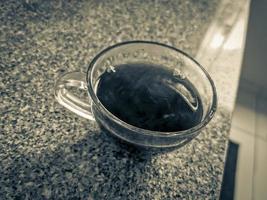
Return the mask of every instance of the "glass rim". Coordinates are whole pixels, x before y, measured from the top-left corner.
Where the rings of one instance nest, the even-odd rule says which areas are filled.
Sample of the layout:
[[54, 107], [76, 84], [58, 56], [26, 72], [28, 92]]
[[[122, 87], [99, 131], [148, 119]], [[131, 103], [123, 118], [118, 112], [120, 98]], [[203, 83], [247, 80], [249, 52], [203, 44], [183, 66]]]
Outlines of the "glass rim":
[[[151, 136], [169, 137], [176, 136], [185, 136], [193, 135], [197, 132], [204, 128], [213, 117], [216, 111], [217, 107], [217, 94], [214, 82], [213, 81], [208, 73], [200, 63], [199, 63], [192, 57], [185, 52], [177, 48], [161, 43], [153, 41], [137, 40], [133, 40], [131, 41], [121, 42], [110, 46], [99, 52], [92, 60], [87, 68], [86, 79], [89, 95], [91, 99], [98, 109], [104, 110], [106, 115], [118, 124], [123, 127], [139, 133]], [[183, 55], [188, 58], [196, 64], [196, 66], [200, 68], [206, 77], [212, 89], [212, 103], [211, 107], [208, 111], [203, 120], [198, 124], [188, 129], [180, 131], [171, 131], [167, 132], [159, 131], [155, 131], [134, 126], [122, 120], [111, 113], [101, 102], [98, 98], [94, 91], [93, 84], [92, 86], [93, 72], [96, 66], [95, 64], [99, 58], [109, 51], [118, 47], [128, 45], [130, 44], [147, 44], [154, 45], [166, 48], [175, 52]]]

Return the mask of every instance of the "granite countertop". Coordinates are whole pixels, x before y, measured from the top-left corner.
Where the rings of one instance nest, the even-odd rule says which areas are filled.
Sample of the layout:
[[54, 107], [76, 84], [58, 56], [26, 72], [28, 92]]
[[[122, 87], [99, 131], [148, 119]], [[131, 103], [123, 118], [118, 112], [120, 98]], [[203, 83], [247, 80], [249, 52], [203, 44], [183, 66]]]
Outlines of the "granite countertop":
[[[226, 109], [223, 105], [225, 95], [233, 102], [235, 91], [228, 95], [232, 83], [228, 76], [223, 76], [214, 69], [210, 71], [217, 85], [220, 99], [218, 110], [214, 118], [198, 137], [189, 144], [180, 149], [158, 154], [153, 154], [137, 150], [118, 143], [99, 131], [95, 123], [79, 117], [66, 110], [54, 100], [53, 88], [56, 77], [65, 72], [76, 70], [84, 71], [93, 56], [103, 48], [121, 41], [140, 39], [152, 40], [172, 45], [196, 56], [202, 41], [214, 17], [220, 2], [205, 0], [195, 1], [191, 0], [181, 1], [76, 1], [57, 1], [28, 0], [14, 1], [8, 3], [0, 2], [0, 96], [1, 100], [0, 109], [0, 199], [217, 199], [220, 191], [230, 124], [231, 109]], [[239, 68], [232, 76], [238, 80]]]

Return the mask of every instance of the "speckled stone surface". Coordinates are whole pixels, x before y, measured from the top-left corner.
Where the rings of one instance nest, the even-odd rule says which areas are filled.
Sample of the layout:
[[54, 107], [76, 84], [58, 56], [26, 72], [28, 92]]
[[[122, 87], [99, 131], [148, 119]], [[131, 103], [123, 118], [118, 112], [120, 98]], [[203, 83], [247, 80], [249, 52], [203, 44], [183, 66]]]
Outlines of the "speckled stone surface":
[[44, 2], [35, 0], [33, 4], [23, 6], [22, 1], [0, 2], [0, 95], [1, 100], [0, 133], [0, 199], [162, 199], [218, 199], [224, 165], [227, 140], [230, 124], [230, 112], [225, 110], [220, 106], [215, 117], [197, 138], [183, 148], [159, 154], [151, 153], [134, 149], [118, 143], [99, 131], [95, 123], [76, 116], [62, 107], [54, 100], [53, 87], [56, 78], [65, 71], [81, 70], [85, 71], [86, 67], [95, 54], [101, 49], [117, 42], [135, 39], [144, 39], [157, 41], [170, 44], [186, 51], [191, 55], [195, 55], [202, 38], [214, 15], [218, 2], [205, 0], [195, 1], [99, 1], [59, 2], [48, 1]]

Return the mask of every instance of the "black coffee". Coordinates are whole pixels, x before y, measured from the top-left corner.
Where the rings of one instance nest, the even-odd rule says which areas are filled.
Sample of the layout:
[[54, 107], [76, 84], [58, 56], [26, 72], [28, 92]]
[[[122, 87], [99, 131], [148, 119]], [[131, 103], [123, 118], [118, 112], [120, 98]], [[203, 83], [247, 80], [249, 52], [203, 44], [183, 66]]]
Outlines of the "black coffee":
[[179, 131], [188, 129], [196, 125], [201, 121], [203, 114], [203, 109], [200, 97], [194, 86], [185, 78], [182, 79], [177, 76], [173, 76], [171, 71], [161, 66], [148, 64], [134, 63], [132, 64], [125, 64], [117, 66], [113, 70], [108, 70], [104, 73], [100, 77], [97, 89], [97, 95], [103, 105], [112, 113], [120, 119], [134, 126], [149, 130], [166, 132], [169, 131]]

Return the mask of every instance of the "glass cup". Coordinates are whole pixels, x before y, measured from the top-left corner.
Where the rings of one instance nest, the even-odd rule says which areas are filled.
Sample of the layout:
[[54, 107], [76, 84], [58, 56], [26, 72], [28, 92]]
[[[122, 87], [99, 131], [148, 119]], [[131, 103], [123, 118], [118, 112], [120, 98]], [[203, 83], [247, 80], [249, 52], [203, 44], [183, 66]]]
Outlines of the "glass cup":
[[[187, 54], [180, 50], [164, 44], [148, 41], [130, 41], [114, 45], [105, 49], [95, 56], [89, 65], [86, 74], [81, 72], [74, 72], [66, 73], [57, 80], [55, 86], [55, 96], [58, 102], [66, 108], [79, 115], [90, 120], [94, 120], [98, 123], [99, 127], [116, 137], [131, 144], [146, 147], [181, 147], [190, 141], [199, 134], [202, 129], [207, 125], [212, 118], [216, 110], [217, 104], [217, 97], [215, 87], [213, 82], [209, 75], [200, 64]], [[173, 76], [185, 78], [191, 82], [199, 93], [202, 102], [203, 110], [203, 116], [200, 122], [192, 128], [186, 130], [173, 132], [164, 132], [148, 130], [133, 126], [113, 115], [101, 102], [96, 95], [98, 82], [101, 75], [108, 70], [114, 70], [118, 66], [122, 64], [128, 64], [130, 63], [148, 63], [163, 66], [172, 71]], [[81, 92], [77, 89], [87, 90], [89, 99], [79, 97]]]

